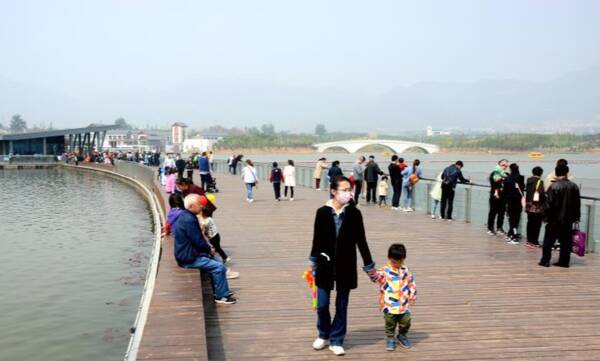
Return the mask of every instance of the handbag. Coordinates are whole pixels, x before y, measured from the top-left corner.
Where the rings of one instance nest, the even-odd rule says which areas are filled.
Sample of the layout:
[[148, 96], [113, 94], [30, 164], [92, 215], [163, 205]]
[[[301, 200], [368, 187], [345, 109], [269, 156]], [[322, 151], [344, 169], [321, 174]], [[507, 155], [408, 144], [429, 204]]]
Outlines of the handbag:
[[577, 223], [573, 232], [572, 245], [572, 252], [581, 257], [585, 256], [586, 250], [586, 241], [587, 235], [586, 233], [579, 230], [579, 226]]

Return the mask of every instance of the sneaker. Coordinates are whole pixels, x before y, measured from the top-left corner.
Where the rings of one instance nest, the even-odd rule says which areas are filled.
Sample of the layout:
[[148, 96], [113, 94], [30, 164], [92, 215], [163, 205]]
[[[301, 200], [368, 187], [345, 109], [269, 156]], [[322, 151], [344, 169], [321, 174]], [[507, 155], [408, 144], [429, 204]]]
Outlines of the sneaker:
[[534, 249], [539, 248], [539, 245], [534, 244], [530, 242], [526, 242], [526, 246], [530, 249]]
[[498, 229], [500, 230], [497, 230], [497, 235], [500, 236], [506, 236], [506, 234], [502, 229]]
[[294, 198], [291, 198], [288, 200], [293, 201], [294, 201]]
[[550, 267], [550, 266], [549, 262], [545, 262], [541, 261], [537, 264], [540, 266], [545, 267]]
[[497, 234], [493, 231], [491, 230], [490, 229], [489, 231], [488, 229], [487, 234], [493, 236]]
[[449, 218], [445, 220], [448, 222], [452, 222], [454, 220], [450, 218]]
[[408, 212], [414, 212], [414, 209], [410, 207], [405, 210]]
[[250, 204], [251, 203], [255, 200], [253, 199], [250, 199], [248, 200]]
[[436, 219], [436, 218], [435, 214], [431, 214], [431, 219]]
[[557, 263], [553, 263], [553, 266], [567, 268], [571, 267], [570, 266], [569, 264], [562, 264], [559, 262], [555, 262]]
[[229, 279], [234, 279], [239, 278], [239, 272], [231, 271], [233, 270], [228, 269], [226, 273], [226, 278]]
[[229, 295], [229, 296], [221, 298], [214, 298], [215, 303], [222, 304], [235, 304], [237, 301], [233, 296]]
[[399, 208], [397, 207], [393, 207], [392, 205], [391, 209], [394, 210], [399, 210]]
[[329, 346], [329, 349], [337, 356], [341, 356], [345, 354], [345, 351], [343, 347], [341, 346]]
[[316, 188], [316, 191], [321, 191], [321, 189], [320, 188]]
[[412, 347], [412, 343], [410, 342], [406, 336], [402, 335], [398, 335], [397, 338], [399, 342], [402, 347], [408, 349]]
[[321, 350], [325, 348], [327, 346], [328, 342], [328, 340], [320, 338], [317, 338], [313, 343], [312, 345], [313, 349], [317, 350]]
[[514, 238], [510, 238], [507, 242], [509, 244], [514, 245], [518, 245], [519, 243], [519, 241], [518, 240]]
[[394, 339], [392, 338], [388, 338], [386, 342], [386, 350], [389, 351], [394, 351], [396, 347], [396, 343]]

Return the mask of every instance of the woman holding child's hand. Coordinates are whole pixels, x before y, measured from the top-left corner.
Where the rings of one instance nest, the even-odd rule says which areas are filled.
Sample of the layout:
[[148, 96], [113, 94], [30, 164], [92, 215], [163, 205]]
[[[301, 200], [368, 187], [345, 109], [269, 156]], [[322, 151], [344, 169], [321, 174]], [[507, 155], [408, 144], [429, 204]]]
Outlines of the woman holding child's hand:
[[[329, 349], [336, 355], [344, 355], [343, 343], [346, 332], [347, 318], [347, 310], [350, 290], [357, 288], [357, 259], [356, 250], [358, 246], [364, 265], [363, 269], [372, 281], [377, 280], [377, 273], [367, 244], [362, 216], [361, 212], [353, 204], [352, 187], [348, 178], [341, 176], [332, 178], [331, 191], [333, 198], [316, 211], [313, 242], [309, 259], [312, 267], [316, 272], [318, 323], [317, 321], [318, 337], [313, 344], [313, 349], [320, 350], [329, 345]], [[336, 291], [336, 312], [332, 323], [329, 310], [330, 294], [335, 287]]]

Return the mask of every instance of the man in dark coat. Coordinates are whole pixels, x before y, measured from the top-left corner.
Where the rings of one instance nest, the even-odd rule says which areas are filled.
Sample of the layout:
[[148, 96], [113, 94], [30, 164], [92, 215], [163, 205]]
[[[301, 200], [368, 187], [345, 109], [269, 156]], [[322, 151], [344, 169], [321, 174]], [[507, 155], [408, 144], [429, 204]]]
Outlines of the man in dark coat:
[[183, 159], [182, 158], [180, 154], [177, 154], [175, 165], [177, 169], [178, 175], [177, 179], [182, 179], [186, 166], [187, 162]]
[[556, 179], [548, 189], [546, 193], [546, 198], [544, 214], [547, 222], [544, 240], [542, 257], [539, 263], [540, 266], [549, 267], [551, 258], [552, 248], [557, 238], [560, 243], [560, 252], [559, 261], [553, 265], [568, 268], [570, 264], [570, 255], [572, 248], [572, 239], [574, 224], [580, 222], [580, 210], [581, 204], [579, 187], [568, 179], [569, 167], [563, 164], [559, 164], [555, 169]]
[[368, 204], [371, 200], [373, 204], [376, 204], [377, 202], [376, 192], [378, 179], [379, 175], [383, 175], [384, 173], [380, 169], [377, 163], [373, 160], [376, 158], [372, 155], [370, 155], [369, 160], [365, 168], [364, 174], [364, 178], [367, 184], [367, 188], [366, 201]]
[[453, 203], [455, 194], [455, 190], [457, 183], [468, 183], [471, 181], [464, 178], [462, 172], [463, 162], [459, 160], [456, 163], [449, 166], [442, 172], [442, 195], [440, 207], [441, 218], [452, 222]]
[[403, 158], [398, 158], [398, 155], [392, 155], [391, 162], [388, 167], [388, 171], [393, 191], [392, 204], [392, 209], [397, 210], [399, 206], [399, 204], [401, 197], [403, 179], [402, 172], [406, 166]]

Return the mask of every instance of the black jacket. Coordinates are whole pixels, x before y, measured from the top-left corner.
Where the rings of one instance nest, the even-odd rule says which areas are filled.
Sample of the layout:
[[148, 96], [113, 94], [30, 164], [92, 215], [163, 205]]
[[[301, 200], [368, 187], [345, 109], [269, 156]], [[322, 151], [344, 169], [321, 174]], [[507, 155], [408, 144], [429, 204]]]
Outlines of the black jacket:
[[394, 184], [399, 184], [402, 182], [401, 167], [394, 163], [390, 163], [388, 167], [388, 169], [390, 177], [391, 184], [396, 185]]
[[521, 198], [523, 197], [525, 188], [524, 183], [524, 177], [520, 175], [516, 177], [511, 174], [505, 179], [502, 192], [502, 198], [508, 201], [520, 202]]
[[470, 181], [464, 178], [462, 172], [460, 168], [454, 164], [452, 164], [444, 169], [442, 174], [442, 178], [443, 184], [450, 185], [454, 188], [458, 182], [463, 183], [469, 183]]
[[332, 207], [324, 206], [317, 210], [315, 220], [313, 242], [310, 255], [317, 265], [316, 274], [316, 285], [321, 288], [331, 290], [335, 287], [339, 290], [355, 289], [357, 285], [357, 261], [356, 248], [358, 247], [365, 266], [371, 266], [373, 262], [366, 239], [362, 215], [360, 211], [354, 205], [349, 205], [344, 209], [345, 215], [337, 238]]
[[364, 178], [366, 182], [377, 182], [378, 180], [378, 176], [383, 174], [378, 165], [378, 164], [373, 161], [369, 161], [366, 166], [365, 169], [364, 174]]
[[338, 166], [331, 166], [328, 171], [328, 174], [326, 174], [330, 177], [329, 181], [331, 182], [335, 176], [343, 176], [343, 173], [340, 167]]
[[185, 169], [187, 161], [186, 163], [186, 161], [182, 159], [177, 159], [175, 163], [176, 167], [178, 170], [182, 170]]
[[581, 204], [579, 188], [576, 184], [562, 177], [552, 183], [546, 193], [545, 214], [546, 221], [551, 224], [569, 225], [580, 220], [580, 210]]
[[[545, 202], [545, 191], [544, 184], [543, 180], [539, 177], [532, 176], [527, 179], [526, 184], [526, 190], [525, 194], [526, 198], [526, 211], [533, 213], [542, 213]], [[540, 199], [536, 202], [534, 202], [534, 195], [537, 190]]]

